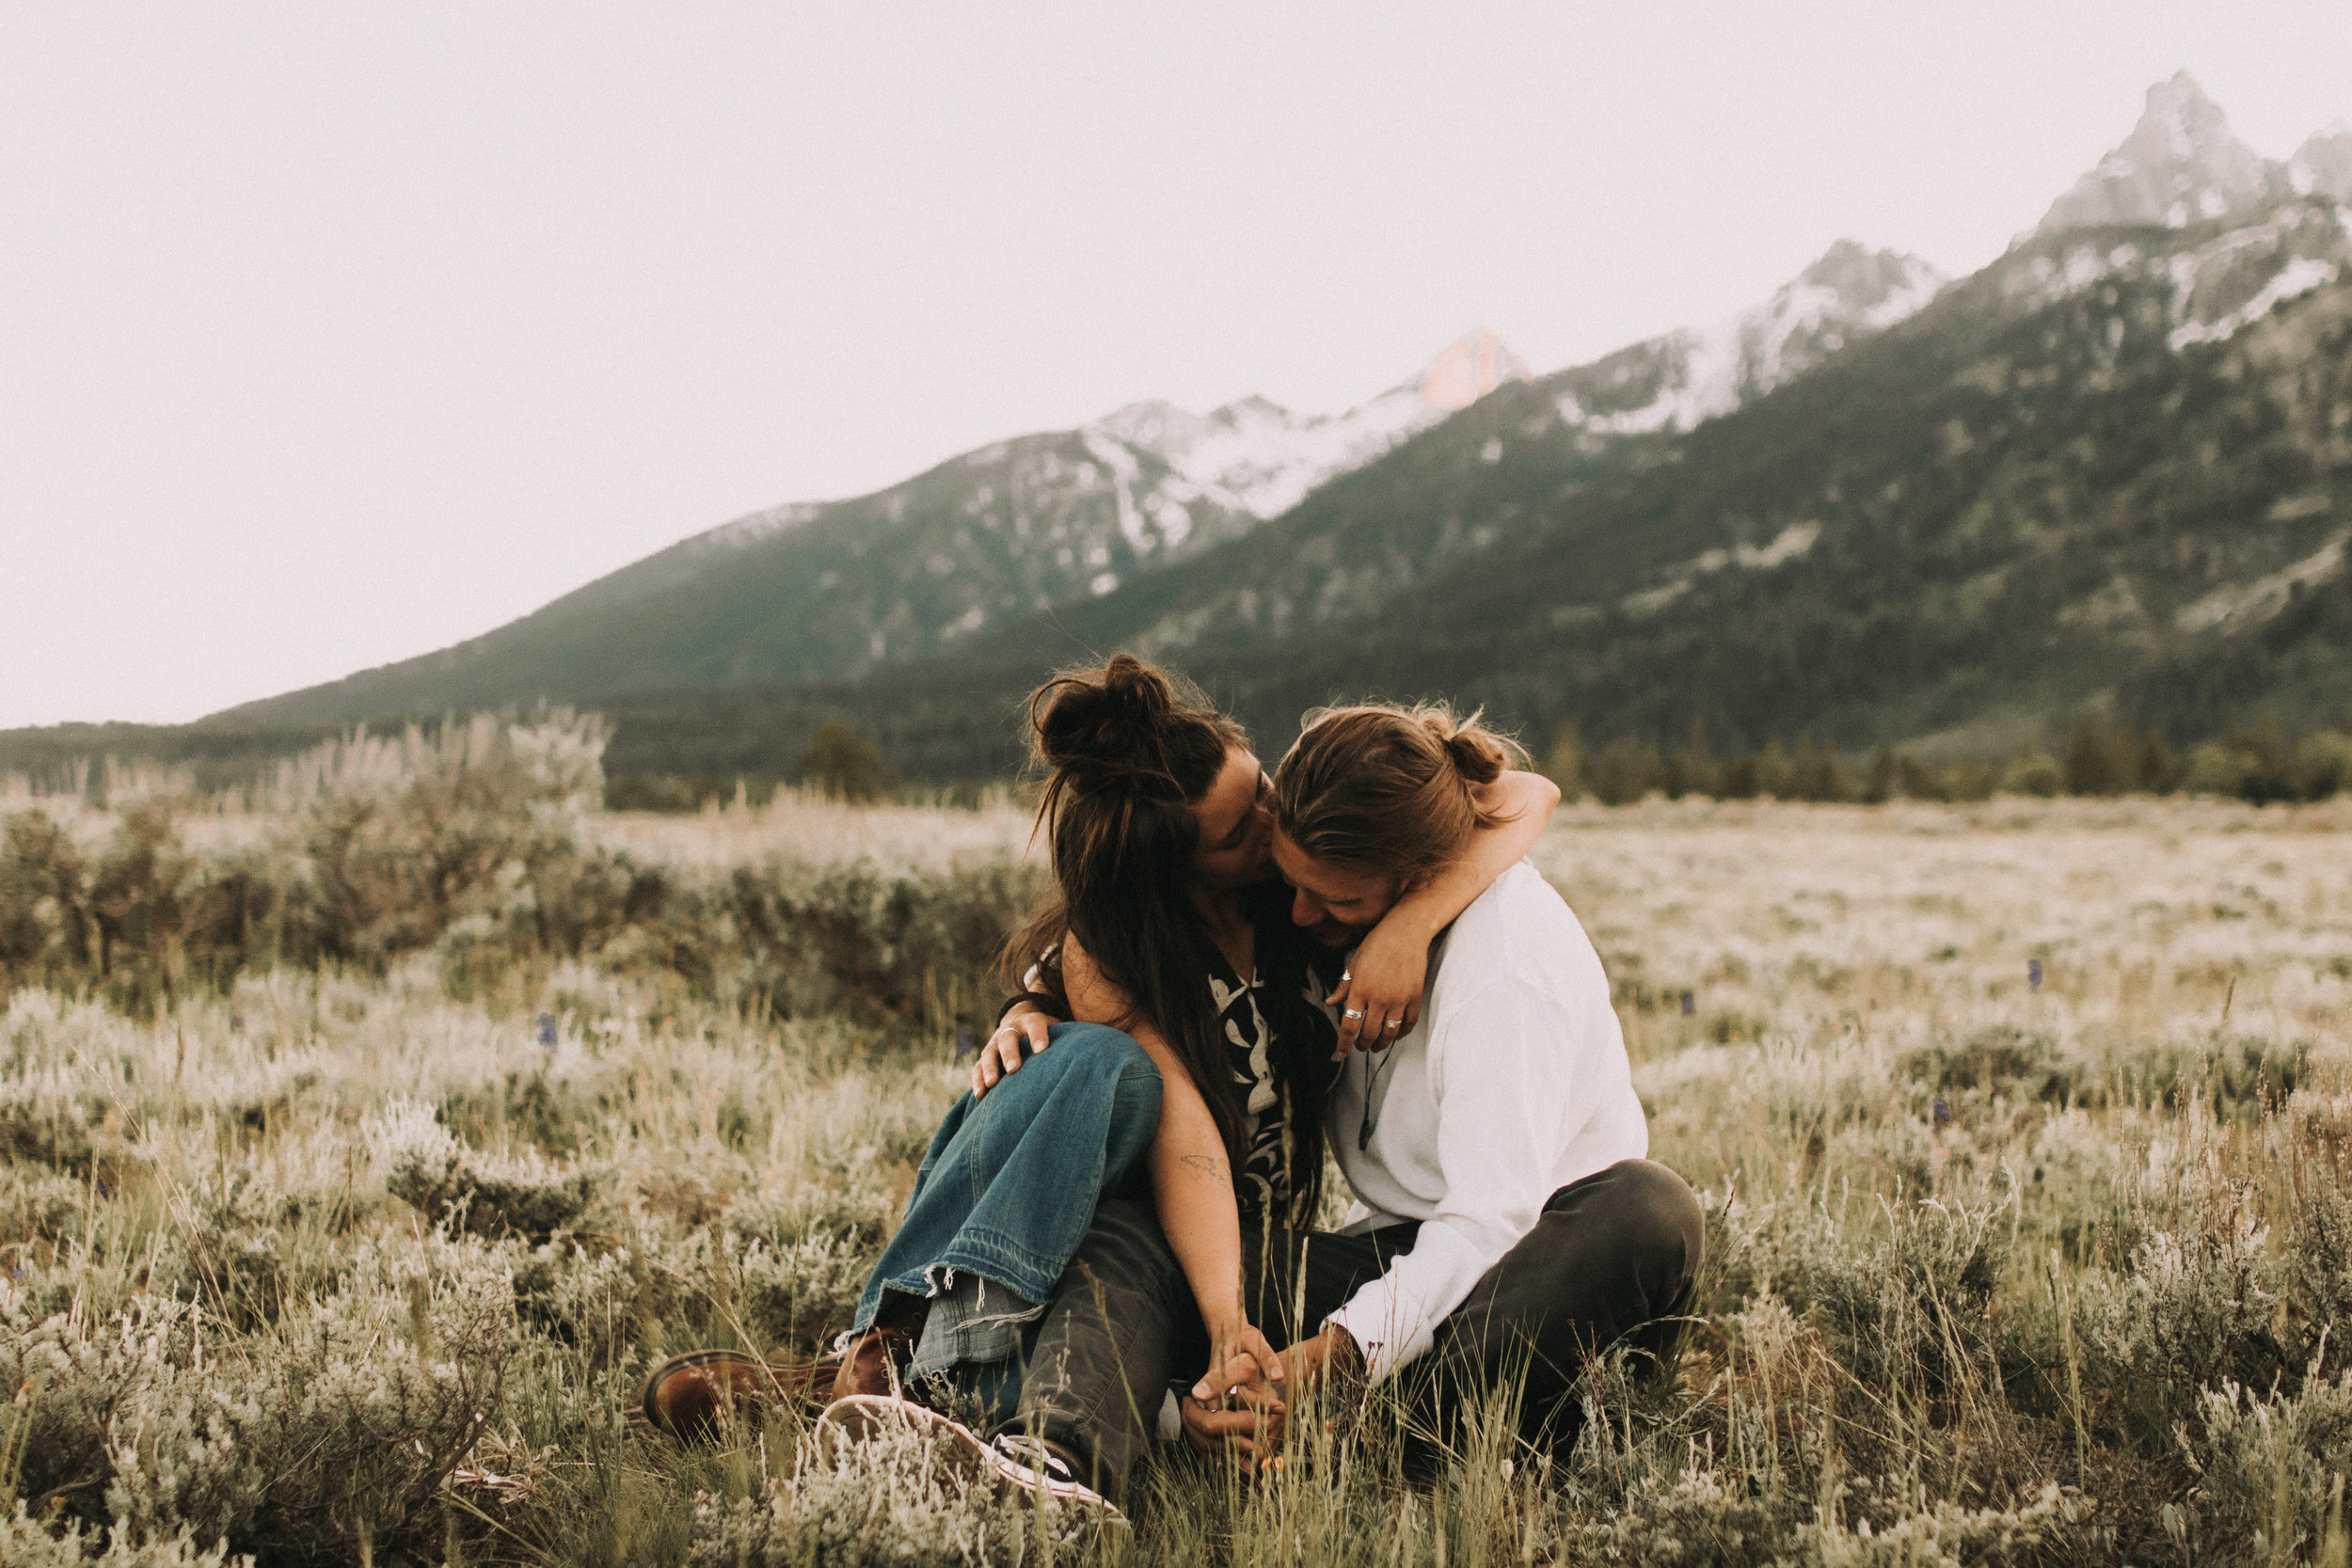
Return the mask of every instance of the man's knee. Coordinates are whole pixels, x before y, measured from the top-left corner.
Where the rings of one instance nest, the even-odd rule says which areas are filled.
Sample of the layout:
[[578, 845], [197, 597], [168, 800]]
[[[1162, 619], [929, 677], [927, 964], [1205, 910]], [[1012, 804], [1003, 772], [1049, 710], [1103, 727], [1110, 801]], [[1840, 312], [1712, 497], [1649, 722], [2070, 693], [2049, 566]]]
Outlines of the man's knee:
[[1695, 1275], [1704, 1255], [1706, 1225], [1704, 1210], [1687, 1182], [1673, 1169], [1645, 1158], [1622, 1162], [1608, 1170], [1608, 1212], [1629, 1245], [1648, 1259], [1680, 1271], [1686, 1277]]
[[1594, 1285], [1601, 1274], [1635, 1286], [1656, 1310], [1669, 1310], [1695, 1276], [1705, 1250], [1705, 1213], [1688, 1184], [1670, 1168], [1645, 1159], [1624, 1161], [1557, 1194], [1537, 1226], [1538, 1250], [1548, 1270], [1564, 1271], [1564, 1280]]

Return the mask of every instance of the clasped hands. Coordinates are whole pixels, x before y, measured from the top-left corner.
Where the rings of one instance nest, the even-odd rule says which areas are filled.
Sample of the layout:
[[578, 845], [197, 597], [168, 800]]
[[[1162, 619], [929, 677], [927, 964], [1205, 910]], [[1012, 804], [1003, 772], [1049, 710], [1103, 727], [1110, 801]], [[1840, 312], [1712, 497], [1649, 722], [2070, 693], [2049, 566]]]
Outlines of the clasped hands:
[[1186, 1440], [1200, 1453], [1234, 1457], [1246, 1475], [1279, 1471], [1291, 1401], [1327, 1385], [1342, 1398], [1352, 1396], [1363, 1374], [1361, 1351], [1345, 1329], [1333, 1325], [1277, 1354], [1254, 1327], [1235, 1336], [1233, 1353], [1180, 1401], [1180, 1416]]

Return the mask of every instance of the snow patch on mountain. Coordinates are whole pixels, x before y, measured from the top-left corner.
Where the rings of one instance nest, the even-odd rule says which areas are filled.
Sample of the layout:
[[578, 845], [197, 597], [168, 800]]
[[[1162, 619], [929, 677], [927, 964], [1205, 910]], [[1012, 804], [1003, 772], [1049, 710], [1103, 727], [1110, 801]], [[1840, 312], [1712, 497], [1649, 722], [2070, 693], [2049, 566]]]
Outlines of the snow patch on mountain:
[[[1616, 607], [1629, 616], [1640, 617], [1656, 613], [1689, 594], [1701, 578], [1730, 569], [1753, 572], [1772, 570], [1807, 554], [1821, 535], [1820, 522], [1808, 520], [1788, 525], [1766, 545], [1756, 547], [1742, 541], [1726, 547], [1712, 548], [1668, 571], [1667, 580], [1656, 586], [1622, 596]], [[1571, 627], [1599, 618], [1608, 612], [1602, 604], [1577, 603], [1558, 606], [1549, 612], [1549, 624], [1556, 628]]]
[[2287, 301], [2352, 274], [2352, 210], [2291, 200], [2275, 207], [2262, 217], [2161, 262], [2172, 289], [2170, 345], [2177, 351], [2194, 344], [2226, 340]]
[[2173, 329], [2169, 341], [2176, 351], [2195, 343], [2223, 341], [2262, 318], [2280, 304], [2337, 280], [2339, 269], [2335, 263], [2309, 258], [2290, 260], [2249, 302], [2208, 324], [2191, 320]]
[[[1604, 436], [1692, 428], [1808, 371], [1853, 341], [1903, 320], [1928, 304], [1946, 279], [1925, 260], [1890, 251], [1874, 252], [1845, 239], [1763, 303], [1705, 327], [1677, 331], [1610, 356], [1607, 380], [1568, 372], [1556, 406], [1564, 421]], [[1633, 407], [1619, 406], [1619, 388], [1646, 379], [1651, 395]]]
[[1127, 405], [1087, 427], [1089, 439], [1104, 438], [1152, 452], [1200, 495], [1263, 519], [1285, 512], [1324, 481], [1374, 460], [1403, 439], [1507, 382], [1530, 378], [1526, 364], [1483, 327], [1451, 343], [1416, 377], [1338, 415], [1298, 414], [1263, 397], [1248, 397], [1200, 415], [1157, 399]]
[[2337, 575], [2344, 567], [2346, 543], [2352, 534], [2338, 532], [2314, 553], [2278, 571], [2249, 582], [2222, 587], [2182, 608], [2174, 616], [2174, 626], [2182, 631], [2195, 632], [2264, 622], [2276, 616], [2291, 603], [2297, 588], [2307, 590]]

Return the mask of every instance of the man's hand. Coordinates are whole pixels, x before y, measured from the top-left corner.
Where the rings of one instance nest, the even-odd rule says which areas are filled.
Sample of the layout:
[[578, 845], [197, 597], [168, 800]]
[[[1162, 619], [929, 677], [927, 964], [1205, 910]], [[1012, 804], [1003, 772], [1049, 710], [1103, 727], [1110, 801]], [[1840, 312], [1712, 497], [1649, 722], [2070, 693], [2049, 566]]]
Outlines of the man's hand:
[[972, 1069], [971, 1092], [977, 1101], [1005, 1075], [1019, 1070], [1025, 1041], [1030, 1053], [1041, 1053], [1048, 1047], [1050, 1027], [1057, 1021], [1030, 1003], [1020, 1004], [1008, 1012], [996, 1030], [981, 1047]]
[[[1202, 1380], [1180, 1404], [1180, 1418], [1188, 1441], [1202, 1453], [1227, 1452], [1238, 1458], [1246, 1474], [1279, 1467], [1289, 1409], [1249, 1356], [1237, 1356], [1214, 1377]], [[1279, 1359], [1285, 1373], [1280, 1388], [1295, 1398], [1321, 1386], [1335, 1400], [1351, 1402], [1359, 1397], [1366, 1368], [1359, 1346], [1345, 1329], [1333, 1326], [1281, 1352]]]

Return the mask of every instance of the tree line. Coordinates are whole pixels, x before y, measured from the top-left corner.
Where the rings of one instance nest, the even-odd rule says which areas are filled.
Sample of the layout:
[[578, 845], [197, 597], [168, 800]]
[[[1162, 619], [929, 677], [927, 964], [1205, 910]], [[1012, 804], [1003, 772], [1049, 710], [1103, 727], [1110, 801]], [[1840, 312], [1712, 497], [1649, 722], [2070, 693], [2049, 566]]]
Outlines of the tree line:
[[1556, 727], [1539, 763], [1567, 797], [1618, 806], [1661, 793], [1664, 797], [1873, 803], [1898, 799], [1964, 802], [2006, 793], [2044, 798], [2189, 794], [2237, 799], [2256, 803], [2326, 800], [2352, 786], [2352, 732], [2326, 728], [2291, 736], [2273, 714], [2265, 714], [2250, 728], [2232, 723], [2212, 738], [2184, 750], [2127, 723], [2077, 720], [2053, 748], [2029, 739], [2006, 757], [1917, 754], [1885, 745], [1859, 757], [1803, 738], [1724, 758], [1715, 756], [1701, 725], [1679, 746], [1664, 750], [1651, 740], [1624, 736], [1597, 749], [1588, 747], [1572, 722]]

